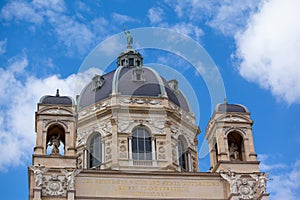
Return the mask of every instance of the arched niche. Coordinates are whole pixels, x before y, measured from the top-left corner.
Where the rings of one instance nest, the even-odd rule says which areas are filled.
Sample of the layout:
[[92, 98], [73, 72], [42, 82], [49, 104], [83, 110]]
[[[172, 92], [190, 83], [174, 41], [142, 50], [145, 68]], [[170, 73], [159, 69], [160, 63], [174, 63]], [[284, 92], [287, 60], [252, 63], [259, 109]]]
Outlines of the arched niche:
[[46, 150], [47, 154], [54, 155], [64, 155], [65, 149], [64, 150], [65, 142], [65, 130], [63, 126], [57, 123], [56, 123], [48, 126], [47, 130], [46, 143]]
[[229, 153], [229, 159], [232, 161], [244, 161], [245, 159], [244, 142], [243, 136], [237, 131], [232, 131], [227, 134], [228, 149]]

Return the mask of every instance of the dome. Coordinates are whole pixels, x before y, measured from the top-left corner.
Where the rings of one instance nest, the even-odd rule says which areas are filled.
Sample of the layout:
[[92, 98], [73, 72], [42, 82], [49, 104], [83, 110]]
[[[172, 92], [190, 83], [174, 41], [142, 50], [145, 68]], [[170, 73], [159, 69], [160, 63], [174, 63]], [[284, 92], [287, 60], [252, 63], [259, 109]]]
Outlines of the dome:
[[142, 97], [167, 97], [172, 102], [184, 110], [188, 112], [190, 111], [187, 100], [178, 88], [178, 84], [176, 80], [167, 81], [162, 77], [153, 69], [142, 65], [142, 61], [143, 59], [140, 54], [131, 49], [122, 52], [118, 58], [118, 65], [117, 69], [106, 74], [102, 75], [95, 75], [90, 83], [81, 92], [78, 104], [79, 110], [107, 98], [111, 95], [118, 95]]
[[59, 94], [59, 90], [57, 90], [57, 92], [55, 96], [47, 95], [42, 97], [39, 102], [41, 104], [52, 104], [69, 105], [73, 105], [74, 103], [73, 99], [71, 97], [65, 96], [60, 96]]
[[183, 109], [188, 112], [190, 111], [189, 106], [186, 99], [182, 93], [177, 88], [173, 88], [171, 84], [173, 80], [169, 82], [160, 76], [156, 71], [149, 67], [135, 68], [130, 68], [121, 66], [115, 70], [109, 73], [105, 74], [101, 76], [95, 75], [92, 81], [84, 88], [82, 92], [78, 103], [79, 109], [86, 107], [102, 100], [109, 97], [110, 95], [115, 94], [127, 96], [152, 97], [168, 97], [170, 101]]
[[238, 104], [229, 104], [226, 102], [222, 104], [218, 104], [215, 109], [216, 112], [239, 112], [244, 113], [248, 112], [248, 110], [245, 106]]

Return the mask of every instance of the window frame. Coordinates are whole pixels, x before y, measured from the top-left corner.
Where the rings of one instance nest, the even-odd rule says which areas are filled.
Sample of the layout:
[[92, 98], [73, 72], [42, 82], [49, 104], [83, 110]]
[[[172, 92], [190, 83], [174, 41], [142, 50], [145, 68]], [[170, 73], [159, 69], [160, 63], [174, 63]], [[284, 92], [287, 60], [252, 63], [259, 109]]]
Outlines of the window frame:
[[152, 139], [150, 131], [145, 127], [143, 126], [138, 126], [133, 129], [132, 134], [131, 141], [132, 139], [132, 159], [135, 160], [142, 160], [144, 161], [149, 160], [153, 160], [152, 155], [152, 150], [153, 152], [152, 145]]
[[[102, 157], [102, 143], [101, 134], [98, 132], [94, 132], [90, 137], [88, 141], [88, 147], [87, 149], [88, 153], [87, 164], [88, 168], [95, 168], [99, 167], [102, 163], [103, 158]], [[98, 153], [98, 157], [97, 159], [97, 155]], [[99, 146], [96, 146], [97, 145]], [[92, 151], [94, 152], [91, 152]]]

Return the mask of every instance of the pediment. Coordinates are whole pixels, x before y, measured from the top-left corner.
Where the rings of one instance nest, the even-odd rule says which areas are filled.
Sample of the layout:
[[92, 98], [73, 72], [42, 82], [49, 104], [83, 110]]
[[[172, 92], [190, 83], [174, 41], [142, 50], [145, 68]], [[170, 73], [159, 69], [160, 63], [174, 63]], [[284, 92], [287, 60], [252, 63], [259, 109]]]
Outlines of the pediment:
[[73, 114], [71, 110], [65, 108], [57, 107], [49, 107], [51, 108], [47, 107], [49, 108], [44, 108], [38, 111], [39, 114], [47, 114], [62, 115], [71, 115]]
[[250, 123], [254, 122], [252, 120], [246, 117], [240, 115], [236, 115], [229, 114], [225, 115], [224, 115], [218, 118], [217, 121], [220, 122], [237, 122]]

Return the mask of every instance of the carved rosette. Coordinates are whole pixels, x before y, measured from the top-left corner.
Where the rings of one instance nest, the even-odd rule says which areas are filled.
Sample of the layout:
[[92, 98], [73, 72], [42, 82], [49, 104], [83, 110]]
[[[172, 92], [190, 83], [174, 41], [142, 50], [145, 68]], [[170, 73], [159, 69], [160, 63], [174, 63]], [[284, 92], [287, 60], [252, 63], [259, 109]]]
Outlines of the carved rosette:
[[108, 140], [105, 144], [105, 148], [106, 146], [105, 151], [105, 162], [110, 161], [112, 158], [112, 148], [111, 150], [112, 146], [111, 148], [112, 141], [110, 140]]
[[57, 174], [53, 174], [50, 176], [46, 176], [45, 179], [44, 186], [42, 192], [43, 196], [64, 196], [66, 193], [66, 186], [64, 181], [64, 177], [58, 176]]
[[123, 139], [122, 139], [120, 140], [119, 141], [119, 157], [125, 159], [129, 158], [128, 157], [127, 146], [128, 146], [127, 144], [127, 140]]
[[165, 150], [166, 152], [165, 147], [165, 141], [157, 141], [158, 156], [158, 160], [164, 160], [166, 159]]

